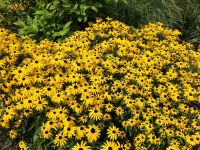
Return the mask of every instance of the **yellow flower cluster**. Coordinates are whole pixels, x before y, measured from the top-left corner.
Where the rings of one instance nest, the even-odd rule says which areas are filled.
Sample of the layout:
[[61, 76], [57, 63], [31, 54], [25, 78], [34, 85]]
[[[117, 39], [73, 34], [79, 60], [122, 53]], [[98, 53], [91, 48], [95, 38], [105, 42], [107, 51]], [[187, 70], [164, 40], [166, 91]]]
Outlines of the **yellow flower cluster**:
[[[148, 149], [152, 148], [161, 149], [195, 149], [200, 143], [200, 74], [199, 70], [200, 66], [200, 51], [195, 51], [191, 44], [179, 40], [180, 32], [163, 27], [162, 23], [149, 24], [134, 32], [126, 25], [118, 21], [107, 18], [107, 20], [97, 19], [96, 23], [92, 24], [83, 31], [76, 32], [62, 43], [52, 42], [45, 40], [38, 43], [25, 36], [18, 37], [4, 29], [0, 28], [0, 105], [3, 108], [0, 113], [1, 118], [0, 125], [3, 129], [8, 130], [11, 139], [18, 137], [28, 143], [33, 143], [32, 139], [32, 135], [39, 135], [39, 138], [44, 139], [44, 143], [50, 147], [58, 147], [69, 148], [73, 150], [89, 150], [93, 149], [110, 150]], [[27, 147], [21, 141], [20, 147]]]
[[27, 6], [25, 4], [21, 3], [11, 3], [8, 5], [8, 9], [16, 11], [24, 11], [22, 10], [26, 9]]

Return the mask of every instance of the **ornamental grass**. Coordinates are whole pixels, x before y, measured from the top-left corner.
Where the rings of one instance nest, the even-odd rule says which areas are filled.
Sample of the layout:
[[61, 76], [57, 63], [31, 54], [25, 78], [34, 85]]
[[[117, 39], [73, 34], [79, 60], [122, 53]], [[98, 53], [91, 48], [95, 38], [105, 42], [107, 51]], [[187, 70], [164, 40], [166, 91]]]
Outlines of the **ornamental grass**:
[[27, 150], [51, 149], [66, 150], [131, 150], [160, 149], [175, 150], [198, 149], [200, 146], [200, 110], [200, 50], [195, 51], [194, 46], [179, 39], [181, 32], [164, 27], [162, 23], [151, 23], [146, 25], [139, 29], [133, 29], [118, 21], [108, 18], [105, 20], [98, 18], [95, 23], [90, 24], [84, 31], [78, 31], [61, 43], [44, 40], [38, 43], [25, 36], [18, 36], [3, 28], [0, 29], [0, 101], [1, 108], [0, 115], [0, 128], [2, 141], [17, 144], [20, 149]]

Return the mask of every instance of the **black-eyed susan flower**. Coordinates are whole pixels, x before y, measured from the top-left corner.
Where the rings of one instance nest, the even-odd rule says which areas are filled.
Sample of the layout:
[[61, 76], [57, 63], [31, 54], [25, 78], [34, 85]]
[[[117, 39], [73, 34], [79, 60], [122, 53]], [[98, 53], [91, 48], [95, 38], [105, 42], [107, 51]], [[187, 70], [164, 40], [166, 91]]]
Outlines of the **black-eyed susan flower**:
[[113, 119], [112, 118], [110, 114], [109, 113], [105, 113], [107, 114], [104, 114], [103, 119], [106, 121]]
[[22, 140], [19, 142], [19, 148], [22, 150], [28, 150], [28, 147], [26, 143]]
[[15, 139], [17, 136], [18, 135], [17, 131], [14, 130], [10, 130], [9, 133], [11, 139]]
[[89, 110], [89, 117], [94, 120], [100, 120], [103, 116], [103, 115], [100, 109], [98, 108], [93, 108]]
[[115, 109], [115, 113], [119, 116], [122, 116], [124, 112], [122, 108], [123, 107], [118, 107]]
[[67, 127], [68, 126], [64, 127], [63, 132], [63, 134], [67, 136], [68, 138], [72, 138], [70, 137], [75, 136], [76, 127], [71, 127], [69, 126]]
[[57, 130], [59, 128], [58, 121], [54, 120], [51, 120], [47, 121], [44, 125], [45, 129], [50, 129], [48, 130], [52, 129]]
[[80, 145], [78, 142], [72, 149], [73, 150], [91, 150], [90, 146], [85, 145], [88, 143], [81, 141]]
[[34, 108], [38, 111], [43, 111], [45, 107], [46, 108], [48, 104], [48, 101], [43, 98], [38, 98], [40, 99], [34, 100], [33, 105]]
[[67, 140], [68, 140], [67, 136], [66, 136], [61, 132], [58, 134], [57, 134], [54, 140], [54, 144], [59, 147], [63, 147], [66, 143], [67, 145]]
[[101, 150], [118, 150], [119, 147], [118, 144], [112, 141], [110, 141], [106, 140], [108, 141], [104, 142], [101, 148]]
[[79, 126], [81, 127], [77, 127], [76, 130], [76, 138], [78, 139], [82, 139], [86, 134], [86, 127], [84, 126]]
[[50, 139], [52, 136], [52, 131], [49, 129], [44, 128], [46, 129], [41, 129], [41, 137], [45, 139]]
[[115, 126], [110, 126], [107, 130], [107, 134], [109, 139], [113, 141], [116, 140], [117, 140], [118, 137], [120, 132], [119, 130], [120, 129]]
[[79, 118], [81, 122], [86, 123], [88, 120], [88, 116], [84, 115]]
[[96, 142], [100, 136], [100, 133], [101, 131], [99, 127], [95, 125], [90, 125], [86, 131], [86, 135], [87, 139], [90, 143]]

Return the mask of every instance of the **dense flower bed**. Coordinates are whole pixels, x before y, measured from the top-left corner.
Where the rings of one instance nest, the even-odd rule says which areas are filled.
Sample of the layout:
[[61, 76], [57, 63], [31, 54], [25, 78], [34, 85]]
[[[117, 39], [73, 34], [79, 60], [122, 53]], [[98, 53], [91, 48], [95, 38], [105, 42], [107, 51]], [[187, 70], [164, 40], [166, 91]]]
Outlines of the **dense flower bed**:
[[180, 32], [163, 27], [162, 23], [149, 24], [138, 30], [131, 31], [131, 28], [120, 22], [107, 18], [106, 21], [99, 19], [83, 31], [79, 31], [61, 43], [52, 42], [45, 40], [38, 43], [24, 36], [18, 37], [7, 30], [0, 28], [0, 93], [1, 116], [0, 127], [1, 135], [6, 139], [8, 135], [12, 142], [19, 142], [20, 149], [56, 149], [60, 146], [60, 149], [85, 150], [93, 149], [110, 150], [149, 149], [153, 148], [160, 149], [190, 149], [197, 148], [200, 144], [200, 95], [199, 97], [200, 85], [199, 71], [200, 65], [200, 51], [194, 51], [191, 44], [179, 40]]

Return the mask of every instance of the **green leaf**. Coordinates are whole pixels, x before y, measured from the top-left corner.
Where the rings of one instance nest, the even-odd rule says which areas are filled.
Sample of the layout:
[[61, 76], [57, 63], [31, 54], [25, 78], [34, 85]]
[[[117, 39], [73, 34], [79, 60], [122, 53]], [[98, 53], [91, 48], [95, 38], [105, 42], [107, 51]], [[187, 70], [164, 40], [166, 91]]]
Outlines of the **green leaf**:
[[35, 11], [35, 14], [40, 15], [42, 15], [46, 13], [42, 10], [37, 10], [39, 11]]
[[69, 28], [64, 30], [63, 30], [59, 32], [61, 36], [62, 36], [66, 35], [69, 31], [70, 29]]
[[54, 32], [52, 36], [55, 37], [60, 36], [60, 32]]
[[75, 4], [73, 9], [76, 10], [78, 8], [78, 4]]
[[33, 24], [32, 26], [33, 30], [33, 32], [37, 32], [36, 33], [38, 32], [38, 28], [37, 24]]
[[101, 8], [103, 5], [100, 3], [96, 2], [94, 5], [98, 8]]
[[83, 18], [79, 17], [76, 19], [80, 22], [83, 20], [81, 19]]
[[128, 5], [128, 0], [120, 0], [127, 5]]
[[54, 1], [52, 6], [51, 4], [50, 10], [53, 10], [58, 8], [60, 2], [59, 1]]
[[47, 3], [46, 9], [50, 9], [49, 8], [52, 4], [53, 3], [49, 3], [48, 5]]
[[86, 10], [90, 8], [90, 6], [86, 5], [81, 5], [83, 4], [80, 5], [81, 13], [82, 13], [86, 11]]
[[70, 25], [71, 25], [72, 21], [67, 22], [64, 26], [63, 29], [64, 30], [65, 30], [69, 29]]
[[43, 148], [41, 147], [42, 143], [46, 142], [45, 141], [45, 139], [41, 139], [39, 135], [40, 129], [39, 127], [38, 129], [35, 133], [33, 137], [33, 145], [34, 149], [39, 149]]
[[94, 6], [93, 6], [90, 8], [96, 12], [98, 12], [98, 9]]
[[37, 1], [36, 4], [40, 7], [45, 7], [45, 3], [41, 1]]
[[21, 26], [21, 27], [25, 26], [25, 23], [20, 19], [18, 19], [18, 21], [12, 24], [18, 25], [16, 26]]
[[33, 20], [29, 17], [31, 16], [27, 16], [27, 22], [28, 24], [32, 24]]
[[63, 7], [66, 8], [71, 8], [71, 5], [69, 4], [64, 4]]
[[86, 17], [88, 16], [84, 16], [83, 21], [84, 22], [86, 22], [88, 18]]

